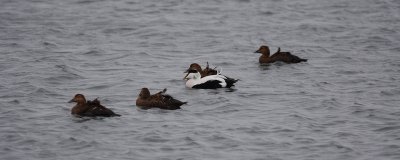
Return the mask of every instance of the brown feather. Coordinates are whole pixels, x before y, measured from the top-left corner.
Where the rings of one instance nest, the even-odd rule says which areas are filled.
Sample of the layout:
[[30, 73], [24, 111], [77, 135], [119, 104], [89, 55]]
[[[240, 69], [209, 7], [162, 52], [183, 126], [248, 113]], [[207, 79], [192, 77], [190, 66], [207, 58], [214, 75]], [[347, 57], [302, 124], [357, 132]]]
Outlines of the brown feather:
[[178, 100], [173, 98], [172, 96], [165, 94], [166, 90], [166, 89], [157, 93], [153, 95], [150, 95], [148, 88], [142, 88], [142, 89], [137, 99], [136, 100], [136, 106], [137, 106], [142, 109], [158, 108], [162, 109], [173, 110], [180, 109], [180, 106], [187, 103], [188, 102], [182, 102]]

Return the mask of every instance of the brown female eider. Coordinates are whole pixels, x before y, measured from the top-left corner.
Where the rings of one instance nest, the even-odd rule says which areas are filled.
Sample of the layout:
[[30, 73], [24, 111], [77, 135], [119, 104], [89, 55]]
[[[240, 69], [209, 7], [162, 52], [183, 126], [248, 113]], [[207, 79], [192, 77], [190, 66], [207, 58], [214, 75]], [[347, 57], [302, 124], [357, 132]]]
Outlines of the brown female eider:
[[165, 94], [164, 93], [168, 90], [166, 89], [165, 89], [153, 95], [151, 95], [149, 90], [147, 89], [149, 88], [142, 88], [140, 93], [137, 99], [136, 100], [136, 106], [137, 106], [142, 109], [158, 108], [162, 109], [171, 110], [181, 109], [180, 106], [187, 103], [188, 102], [182, 102], [178, 100], [173, 98], [172, 96]]
[[71, 113], [71, 114], [79, 116], [84, 116], [93, 117], [98, 116], [107, 117], [120, 116], [120, 115], [115, 113], [111, 110], [100, 104], [100, 101], [96, 98], [95, 100], [91, 101], [86, 101], [84, 95], [80, 94], [76, 94], [73, 99], [70, 100], [69, 103], [76, 102], [77, 104], [72, 108]]
[[210, 75], [214, 75], [218, 74], [218, 71], [214, 69], [210, 68], [209, 67], [208, 61], [205, 69], [202, 69], [200, 65], [196, 63], [192, 63], [190, 66], [188, 70], [196, 70], [200, 73], [201, 77], [209, 76]]
[[307, 60], [308, 59], [303, 59], [298, 57], [298, 56], [293, 55], [289, 52], [280, 52], [280, 48], [278, 48], [278, 51], [274, 54], [271, 57], [270, 55], [270, 51], [268, 46], [262, 46], [254, 53], [260, 53], [262, 54], [259, 59], [259, 63], [273, 63], [279, 61], [281, 61], [287, 63], [293, 63], [306, 62]]

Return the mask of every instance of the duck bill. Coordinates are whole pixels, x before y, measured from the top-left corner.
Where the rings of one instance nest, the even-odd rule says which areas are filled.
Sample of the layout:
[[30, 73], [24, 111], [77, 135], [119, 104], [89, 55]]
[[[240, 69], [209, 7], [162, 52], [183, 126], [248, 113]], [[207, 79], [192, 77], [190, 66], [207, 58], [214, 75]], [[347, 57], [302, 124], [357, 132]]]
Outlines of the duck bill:
[[192, 71], [192, 68], [188, 68], [185, 72], [184, 70], [184, 73], [188, 73], [191, 69]]
[[67, 102], [70, 103], [76, 102], [75, 99], [71, 99], [71, 100]]
[[260, 50], [258, 50], [253, 53], [261, 53]]
[[187, 73], [183, 79], [184, 80], [188, 80], [187, 75], [188, 77], [189, 73], [188, 71], [184, 72]]

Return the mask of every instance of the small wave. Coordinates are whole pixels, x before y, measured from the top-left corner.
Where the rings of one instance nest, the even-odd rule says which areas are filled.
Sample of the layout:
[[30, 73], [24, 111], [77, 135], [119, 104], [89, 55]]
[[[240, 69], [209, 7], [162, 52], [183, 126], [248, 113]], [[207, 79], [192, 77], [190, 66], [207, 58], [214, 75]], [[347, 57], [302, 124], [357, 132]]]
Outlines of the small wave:
[[295, 138], [294, 141], [301, 144], [313, 144], [317, 142], [315, 139], [309, 138]]
[[232, 114], [238, 112], [242, 111], [240, 110], [242, 109], [236, 109], [235, 105], [236, 106], [238, 105], [232, 104], [225, 104], [222, 106], [217, 107], [214, 109], [204, 111], [207, 112], [212, 112], [214, 114]]
[[335, 136], [340, 138], [349, 137], [357, 136], [357, 135], [347, 132], [339, 132], [334, 134]]
[[270, 11], [263, 11], [265, 12], [260, 12], [261, 15], [271, 16], [275, 14], [276, 13], [274, 13]]
[[272, 133], [291, 133], [296, 132], [296, 130], [287, 128], [279, 127], [275, 127], [271, 129], [272, 131]]
[[80, 4], [91, 4], [92, 3], [105, 1], [103, 0], [80, 0], [75, 3]]
[[314, 24], [300, 24], [298, 27], [299, 30], [302, 30], [312, 32], [316, 32], [318, 30], [318, 26], [317, 28]]
[[152, 55], [146, 52], [139, 52], [138, 54], [137, 52], [138, 56], [152, 57], [154, 57]]
[[213, 146], [213, 148], [218, 149], [228, 149], [226, 148], [232, 149], [234, 147], [238, 147], [240, 143], [241, 142], [234, 139], [234, 138], [228, 135], [220, 133], [221, 134], [214, 134], [207, 137], [207, 140], [211, 142]]
[[372, 115], [372, 113], [376, 112], [376, 109], [367, 109], [359, 107], [359, 108], [352, 112], [351, 114], [360, 115], [362, 115], [367, 116], [367, 117]]
[[389, 90], [382, 91], [379, 93], [383, 96], [395, 96], [400, 95], [400, 90], [396, 89], [393, 89]]
[[336, 99], [336, 98], [332, 98], [327, 100], [322, 100], [321, 104], [323, 108], [324, 107], [331, 109], [338, 109], [336, 108], [344, 105], [340, 103], [341, 102]]
[[212, 68], [217, 67], [215, 68], [219, 69], [217, 68], [222, 69], [220, 68], [224, 69], [220, 66], [233, 66], [237, 65], [235, 62], [231, 61], [230, 62], [226, 61], [224, 62], [222, 62], [214, 64], [210, 63], [210, 68]]
[[84, 77], [77, 73], [75, 73], [79, 71], [78, 70], [74, 68], [70, 67], [66, 65], [55, 65], [56, 68], [60, 68], [62, 72], [57, 72], [60, 74], [51, 75], [48, 77], [47, 77], [43, 79], [49, 83], [54, 84], [61, 84], [65, 82], [66, 81], [71, 80], [84, 78]]
[[184, 137], [183, 140], [185, 141], [185, 145], [191, 146], [195, 146], [198, 147], [202, 145], [199, 143], [194, 139], [190, 137]]
[[254, 126], [247, 126], [249, 127], [245, 126], [247, 127], [242, 127], [231, 129], [229, 130], [235, 131], [235, 130], [244, 132], [248, 134], [257, 135], [268, 134], [269, 132], [265, 129], [260, 127]]
[[395, 130], [399, 130], [400, 132], [400, 126], [391, 126], [387, 127], [383, 127], [375, 130], [373, 130], [379, 132], [383, 132]]
[[20, 104], [21, 102], [19, 100], [15, 99], [13, 100], [8, 102], [8, 103], [16, 105], [16, 104]]
[[62, 95], [44, 88], [39, 88], [35, 90], [32, 92], [28, 94], [31, 96], [62, 96]]
[[129, 33], [136, 30], [135, 28], [125, 27], [121, 27], [123, 28], [117, 28], [105, 29], [104, 28], [103, 33], [108, 34], [122, 34], [126, 33], [130, 34]]
[[362, 71], [348, 70], [342, 70], [335, 72], [338, 74], [350, 75], [353, 75], [361, 73], [365, 73]]
[[74, 75], [62, 75], [60, 76], [56, 76], [50, 77], [43, 79], [46, 81], [50, 84], [62, 84], [66, 82], [64, 81], [68, 81], [72, 80], [77, 79], [83, 78], [82, 77]]
[[72, 137], [67, 137], [69, 138], [65, 138], [58, 142], [56, 142], [64, 148], [66, 148], [74, 150], [79, 150], [87, 148], [95, 147], [100, 145], [100, 143], [94, 140], [90, 141], [83, 140]]
[[252, 1], [250, 0], [235, 0], [238, 2], [243, 3], [248, 3]]
[[89, 50], [91, 51], [84, 52], [83, 55], [97, 56], [98, 56], [102, 55], [100, 51], [94, 50]]
[[299, 114], [292, 114], [288, 116], [295, 118], [297, 122], [298, 121], [304, 121], [302, 122], [307, 121], [313, 121], [313, 119], [305, 116], [303, 116]]
[[87, 89], [91, 89], [89, 90], [94, 89], [98, 89], [96, 90], [105, 89], [111, 87], [110, 85], [96, 85], [98, 86], [94, 86], [86, 88]]
[[311, 145], [307, 147], [310, 148], [316, 148], [325, 150], [327, 149], [331, 150], [335, 150], [336, 152], [345, 153], [355, 151], [352, 148], [339, 143], [340, 142], [332, 141], [330, 142], [328, 142], [324, 144]]
[[252, 98], [261, 96], [265, 96], [266, 94], [263, 92], [258, 93], [252, 92], [254, 93], [238, 93], [238, 96], [242, 98]]
[[42, 45], [49, 47], [54, 47], [58, 45], [55, 43], [53, 43], [45, 41], [41, 43], [44, 44]]
[[[168, 80], [168, 82], [176, 84], [180, 84], [184, 81], [183, 80], [178, 78], [176, 79], [172, 79]], [[182, 77], [183, 77], [183, 76], [182, 75]]]
[[105, 61], [111, 61], [120, 59], [124, 59], [132, 55], [130, 54], [124, 54], [122, 55], [113, 57], [105, 59], [102, 60]]
[[148, 136], [147, 136], [141, 139], [143, 142], [147, 142], [160, 143], [165, 143], [169, 141], [168, 139], [165, 139], [160, 136], [152, 135]]

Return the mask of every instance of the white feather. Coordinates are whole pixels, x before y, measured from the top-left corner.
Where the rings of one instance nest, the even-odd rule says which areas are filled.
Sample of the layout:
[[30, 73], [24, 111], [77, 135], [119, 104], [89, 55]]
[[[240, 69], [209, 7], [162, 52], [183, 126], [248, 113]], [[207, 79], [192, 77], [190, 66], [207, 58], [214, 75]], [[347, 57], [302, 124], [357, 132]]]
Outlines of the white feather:
[[217, 75], [221, 75], [222, 71], [222, 68], [221, 68], [217, 70]]
[[187, 77], [188, 79], [186, 83], [186, 86], [190, 88], [191, 88], [196, 85], [206, 83], [208, 81], [214, 81], [216, 80], [220, 82], [219, 84], [223, 87], [226, 87], [227, 85], [227, 83], [225, 81], [226, 77], [222, 75], [212, 75], [201, 78], [201, 77], [200, 73], [196, 72], [198, 73], [189, 73]]

